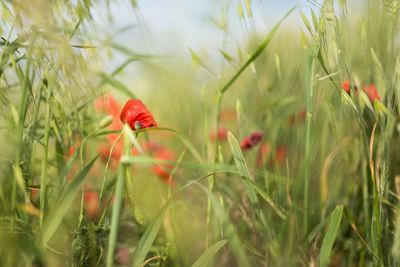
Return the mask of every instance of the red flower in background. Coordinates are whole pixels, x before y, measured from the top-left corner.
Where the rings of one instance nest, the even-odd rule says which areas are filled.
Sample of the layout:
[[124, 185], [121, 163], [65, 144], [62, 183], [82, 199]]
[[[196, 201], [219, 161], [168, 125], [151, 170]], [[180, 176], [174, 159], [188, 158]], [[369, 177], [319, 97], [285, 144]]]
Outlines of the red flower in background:
[[[121, 137], [115, 144], [113, 148], [114, 140], [110, 139], [106, 142], [107, 143], [101, 145], [98, 150], [101, 158], [103, 162], [107, 162], [109, 157], [110, 157], [110, 167], [114, 169], [118, 167], [119, 161], [123, 154], [123, 140]], [[136, 149], [132, 147], [131, 151], [131, 155], [136, 155], [137, 153]]]
[[342, 88], [346, 93], [350, 94], [350, 90], [351, 86], [350, 80], [345, 80], [342, 84]]
[[99, 193], [95, 191], [86, 191], [84, 194], [84, 199], [86, 211], [87, 216], [92, 220], [96, 218], [99, 212]]
[[119, 103], [118, 102], [113, 96], [109, 95], [106, 95], [101, 97], [95, 102], [95, 106], [98, 111], [102, 112], [118, 117], [119, 113], [121, 108]]
[[268, 142], [264, 142], [260, 147], [258, 153], [256, 161], [256, 165], [259, 167], [263, 166], [264, 163], [267, 157], [269, 152], [270, 152], [270, 144]]
[[289, 117], [288, 119], [288, 123], [291, 127], [292, 126], [296, 123], [300, 122], [304, 122], [306, 120], [307, 110], [306, 108], [303, 108], [295, 114]]
[[120, 114], [120, 118], [123, 123], [128, 123], [131, 129], [135, 130], [152, 127], [157, 126], [157, 124], [154, 119], [152, 115], [148, 110], [147, 107], [143, 104], [141, 100], [137, 99], [132, 99], [127, 101]]
[[[122, 130], [122, 126], [123, 126], [120, 120], [119, 119], [119, 113], [121, 109], [120, 105], [114, 97], [110, 95], [107, 95], [100, 98], [95, 102], [95, 106], [98, 111], [113, 116], [113, 118], [112, 122], [108, 127], [108, 129], [116, 131], [118, 131]], [[110, 134], [106, 137], [111, 141], [115, 140], [116, 137], [117, 139], [118, 134]]]
[[373, 84], [369, 84], [363, 88], [364, 91], [367, 95], [369, 99], [372, 103], [376, 100], [380, 101], [381, 99], [380, 95], [379, 94], [375, 85]]
[[[159, 160], [174, 161], [176, 157], [174, 152], [166, 147], [165, 147], [160, 144], [152, 142], [149, 142], [144, 148], [144, 150], [146, 150], [150, 151], [155, 159]], [[158, 164], [154, 164], [151, 168], [151, 171], [159, 177], [163, 181], [167, 183], [172, 183], [171, 170], [172, 172], [173, 166], [173, 165], [166, 163], [156, 163]]]
[[227, 140], [227, 130], [224, 128], [222, 127], [217, 130], [219, 131], [213, 130], [210, 135], [210, 139], [215, 142], [216, 140], [223, 141]]
[[226, 110], [222, 110], [220, 116], [221, 121], [226, 122], [231, 121], [235, 121], [237, 117], [236, 111], [233, 109], [224, 109]]
[[282, 145], [278, 147], [275, 154], [275, 158], [277, 163], [281, 164], [285, 162], [287, 154], [287, 151], [286, 146]]
[[[350, 95], [351, 89], [351, 84], [350, 80], [345, 80], [342, 84], [342, 88], [346, 93]], [[354, 88], [353, 86], [355, 94], [359, 93], [358, 92], [358, 90], [357, 86], [354, 85]]]
[[272, 167], [275, 165], [281, 165], [284, 163], [285, 163], [287, 156], [287, 149], [285, 145], [281, 145], [276, 148], [274, 155], [270, 160], [269, 162], [269, 166]]
[[240, 146], [242, 149], [243, 150], [248, 150], [257, 145], [261, 140], [263, 136], [263, 135], [261, 132], [257, 131], [255, 132], [254, 132], [250, 135], [246, 137], [240, 142]]

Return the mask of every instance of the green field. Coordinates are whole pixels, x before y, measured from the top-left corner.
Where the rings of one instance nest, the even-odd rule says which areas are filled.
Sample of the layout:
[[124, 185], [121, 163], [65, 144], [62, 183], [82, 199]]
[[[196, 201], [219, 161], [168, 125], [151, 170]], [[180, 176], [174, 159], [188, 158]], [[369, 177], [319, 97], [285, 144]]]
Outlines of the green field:
[[[223, 41], [217, 51], [188, 47], [180, 53], [183, 57], [160, 53], [149, 44], [146, 52], [138, 52], [130, 43], [119, 40], [116, 36], [136, 28], [135, 40], [140, 43], [154, 24], [144, 21], [141, 6], [146, 0], [131, 1], [113, 0], [0, 0], [0, 266], [163, 266], [167, 267], [234, 266], [400, 266], [400, 39], [399, 2], [395, 0], [348, 0], [302, 1], [275, 20], [259, 15], [260, 5], [268, 9], [271, 1], [253, 0], [228, 0], [211, 2], [210, 9], [221, 13], [220, 18], [203, 20], [203, 24], [214, 27]], [[122, 3], [138, 24], [115, 30], [115, 35], [103, 33], [98, 25], [100, 19], [105, 25], [118, 16], [112, 7]], [[234, 37], [238, 29], [230, 25], [230, 19], [237, 21], [245, 33], [239, 41]], [[260, 19], [270, 26], [263, 34], [257, 25]], [[156, 47], [168, 47], [167, 40], [161, 39]], [[156, 2], [165, 8], [170, 4], [167, 0]], [[176, 31], [185, 31], [183, 23]]]

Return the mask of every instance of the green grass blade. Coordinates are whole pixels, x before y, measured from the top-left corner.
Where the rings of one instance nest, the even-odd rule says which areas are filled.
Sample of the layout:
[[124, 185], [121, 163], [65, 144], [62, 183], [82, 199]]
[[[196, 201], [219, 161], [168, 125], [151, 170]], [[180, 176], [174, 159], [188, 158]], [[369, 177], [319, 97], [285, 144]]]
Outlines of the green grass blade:
[[156, 219], [148, 226], [145, 232], [141, 238], [135, 251], [133, 259], [132, 267], [141, 267], [147, 255], [150, 250], [153, 243], [159, 231], [165, 215], [172, 200], [169, 200], [163, 207], [160, 212], [160, 213]]
[[124, 181], [124, 177], [126, 169], [126, 164], [121, 164], [118, 175], [116, 187], [115, 192], [115, 198], [112, 211], [111, 226], [109, 237], [109, 244], [107, 254], [107, 262], [106, 267], [112, 267], [114, 262], [114, 252], [116, 247], [117, 237], [119, 225], [120, 212], [122, 203], [123, 195]]
[[207, 188], [199, 183], [194, 183], [198, 186], [206, 193], [210, 200], [213, 211], [214, 211], [215, 217], [218, 221], [224, 236], [228, 239], [228, 243], [231, 250], [233, 254], [236, 259], [238, 266], [245, 267], [249, 267], [251, 266], [244, 250], [244, 247], [240, 238], [234, 226], [231, 222], [227, 213], [223, 208], [213, 193]]
[[220, 90], [221, 94], [224, 94], [238, 78], [245, 69], [254, 61], [258, 58], [258, 57], [265, 49], [271, 41], [279, 27], [284, 20], [288, 16], [294, 11], [296, 7], [294, 7], [286, 13], [284, 17], [280, 20], [268, 34], [257, 48], [250, 57], [242, 66], [233, 76]]
[[327, 266], [334, 242], [336, 238], [341, 221], [343, 213], [343, 206], [337, 206], [333, 212], [331, 216], [331, 219], [328, 228], [328, 230], [324, 238], [321, 248], [320, 252], [319, 257], [320, 266], [322, 267]]
[[248, 195], [251, 203], [255, 209], [257, 214], [261, 221], [263, 225], [265, 230], [269, 229], [267, 221], [263, 212], [260, 207], [258, 199], [256, 193], [253, 188], [249, 182], [251, 180], [249, 171], [240, 147], [238, 142], [231, 132], [228, 132], [228, 140], [233, 156], [235, 162], [240, 175], [242, 177], [245, 184], [245, 188]]
[[227, 243], [227, 240], [221, 240], [212, 245], [196, 260], [192, 266], [193, 267], [203, 267], [210, 263], [219, 250]]
[[110, 85], [117, 90], [129, 97], [135, 99], [136, 97], [127, 86], [126, 86], [121, 82], [117, 80], [111, 76], [103, 73], [101, 76], [102, 77], [104, 82]]
[[72, 204], [74, 199], [80, 188], [80, 186], [92, 167], [98, 157], [95, 157], [79, 172], [72, 182], [67, 188], [63, 194], [62, 193], [53, 209], [53, 212], [49, 214], [49, 218], [44, 221], [43, 230], [43, 237], [42, 242], [45, 247], [46, 245], [61, 223], [65, 215]]

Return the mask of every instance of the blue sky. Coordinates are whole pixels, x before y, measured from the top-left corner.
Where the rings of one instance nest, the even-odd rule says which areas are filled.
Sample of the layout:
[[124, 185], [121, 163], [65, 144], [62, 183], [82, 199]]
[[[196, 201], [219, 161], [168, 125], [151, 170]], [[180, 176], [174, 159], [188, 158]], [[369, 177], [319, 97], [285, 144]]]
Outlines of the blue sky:
[[[313, 6], [305, 0], [251, 0], [253, 20], [241, 20], [238, 11], [239, 0], [138, 0], [139, 8], [133, 9], [129, 0], [121, 0], [111, 2], [111, 10], [113, 21], [103, 21], [106, 13], [105, 8], [98, 8], [96, 12], [97, 24], [108, 33], [112, 34], [129, 25], [140, 25], [122, 33], [116, 36], [116, 41], [141, 53], [173, 55], [181, 55], [188, 54], [189, 47], [196, 51], [213, 50], [217, 51], [223, 47], [224, 34], [222, 30], [215, 25], [223, 19], [227, 19], [231, 39], [230, 44], [233, 40], [239, 43], [246, 42], [251, 36], [257, 34], [261, 35], [266, 33], [289, 9], [297, 5], [301, 9], [307, 11]], [[300, 21], [299, 12], [295, 11], [284, 24], [298, 30]]]

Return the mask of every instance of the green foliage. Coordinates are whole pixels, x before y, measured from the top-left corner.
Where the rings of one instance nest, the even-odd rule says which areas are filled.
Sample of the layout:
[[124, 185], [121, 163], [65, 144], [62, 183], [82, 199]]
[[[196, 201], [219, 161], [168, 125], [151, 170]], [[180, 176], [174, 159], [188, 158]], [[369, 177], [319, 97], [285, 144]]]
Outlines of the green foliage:
[[[107, 9], [110, 22], [113, 15], [111, 5], [120, 1], [49, 1], [45, 0], [15, 1], [0, 0], [0, 178], [0, 266], [310, 266], [399, 266], [399, 258], [400, 140], [400, 76], [398, 0], [357, 2], [328, 0], [321, 2], [309, 0], [290, 10], [260, 39], [255, 34], [257, 21], [264, 18], [262, 1], [230, 1], [223, 5], [221, 19], [209, 18], [224, 38], [220, 48], [206, 53], [200, 48], [185, 50], [187, 59], [162, 57], [150, 54], [143, 55], [99, 29], [94, 11], [101, 7]], [[159, 126], [132, 130], [119, 119], [122, 106], [130, 98], [141, 99]], [[141, 1], [127, 0], [124, 4], [136, 15], [140, 32], [146, 34], [151, 25], [142, 26]], [[236, 40], [231, 19], [237, 19], [247, 39], [245, 44]], [[296, 16], [303, 25], [289, 24], [288, 17]], [[122, 34], [132, 27], [116, 29], [116, 34]], [[253, 132], [260, 133], [260, 139], [250, 139]], [[293, 27], [300, 32], [300, 37], [293, 33]]]

